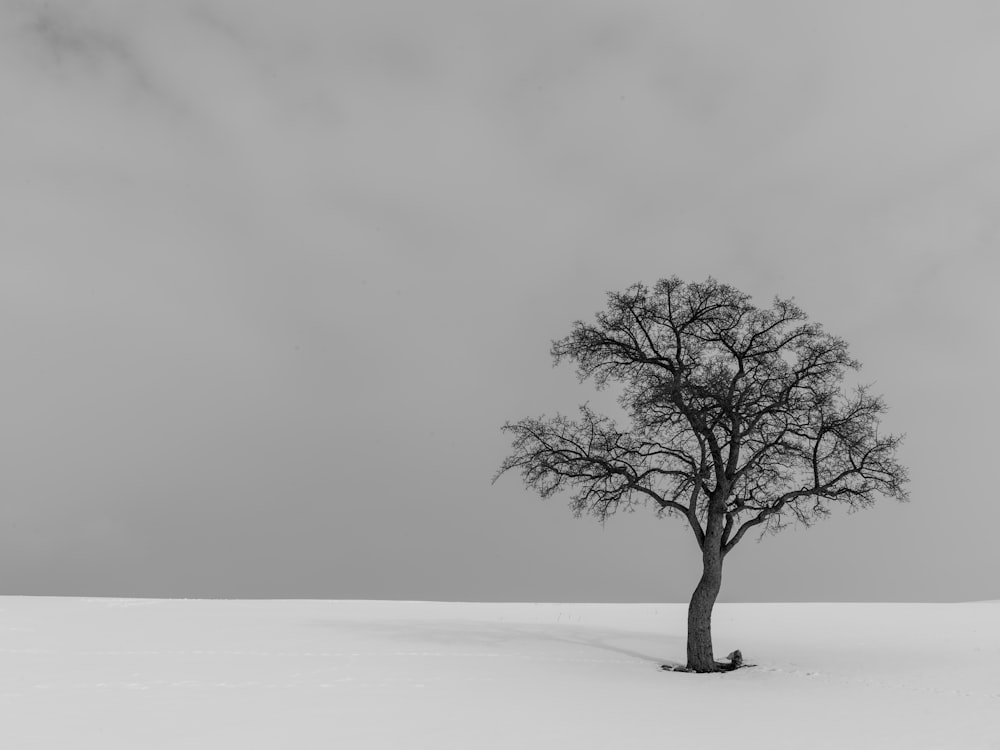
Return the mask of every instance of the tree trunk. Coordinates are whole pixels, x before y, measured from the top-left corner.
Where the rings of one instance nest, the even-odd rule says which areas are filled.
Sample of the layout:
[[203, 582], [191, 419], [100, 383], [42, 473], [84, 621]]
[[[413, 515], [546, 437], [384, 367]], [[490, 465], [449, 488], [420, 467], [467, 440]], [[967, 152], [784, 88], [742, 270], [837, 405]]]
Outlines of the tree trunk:
[[711, 617], [713, 608], [721, 587], [722, 577], [722, 555], [720, 549], [712, 549], [707, 539], [703, 555], [703, 573], [690, 601], [688, 613], [687, 657], [687, 669], [697, 672], [711, 672], [719, 670], [714, 657], [711, 629]]

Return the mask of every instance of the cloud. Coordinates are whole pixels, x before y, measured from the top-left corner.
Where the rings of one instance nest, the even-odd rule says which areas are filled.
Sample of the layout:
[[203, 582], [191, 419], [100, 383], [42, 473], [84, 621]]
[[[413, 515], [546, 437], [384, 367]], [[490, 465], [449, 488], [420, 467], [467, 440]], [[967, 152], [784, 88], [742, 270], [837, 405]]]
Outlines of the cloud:
[[[471, 487], [485, 486], [502, 448], [495, 430], [512, 409], [578, 402], [571, 372], [549, 372], [548, 342], [601, 305], [604, 291], [673, 274], [692, 279], [713, 275], [757, 296], [791, 295], [828, 328], [849, 338], [873, 377], [902, 393], [900, 415], [921, 415], [927, 383], [960, 391], [964, 411], [992, 401], [986, 385], [971, 384], [960, 372], [992, 361], [987, 341], [996, 264], [1000, 114], [991, 79], [1000, 64], [1000, 20], [990, 4], [901, 2], [460, 2], [272, 3], [265, 0], [200, 0], [182, 3], [66, 1], [8, 4], [1, 12], [0, 79], [8, 104], [0, 121], [0, 191], [7, 209], [0, 230], [3, 325], [18, 401], [7, 415], [11, 486], [27, 505], [52, 503], [40, 519], [113, 516], [140, 537], [202, 521], [199, 561], [211, 564], [210, 531], [245, 506], [254, 508], [258, 543], [271, 523], [294, 535], [288, 508], [310, 520], [311, 560], [325, 559], [320, 539], [326, 522], [339, 560], [366, 559], [366, 537], [399, 542], [385, 520], [396, 512], [445, 551], [450, 543], [432, 524], [452, 511], [482, 529], [500, 522]], [[935, 446], [917, 443], [917, 459], [930, 466]], [[415, 497], [433, 497], [425, 517], [410, 505]], [[505, 585], [500, 572], [483, 570], [497, 592]], [[537, 532], [537, 560], [554, 525]]]

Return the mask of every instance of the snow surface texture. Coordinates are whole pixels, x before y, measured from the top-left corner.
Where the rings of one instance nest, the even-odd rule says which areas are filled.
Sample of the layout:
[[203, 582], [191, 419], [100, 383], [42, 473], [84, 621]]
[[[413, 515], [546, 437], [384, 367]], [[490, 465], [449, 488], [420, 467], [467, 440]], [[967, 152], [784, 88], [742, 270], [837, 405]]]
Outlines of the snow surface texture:
[[48, 748], [376, 748], [1000, 748], [1000, 602], [957, 604], [718, 604], [714, 621], [716, 651], [721, 655], [739, 647], [753, 667], [726, 674], [696, 675], [661, 671], [659, 665], [684, 660], [685, 605], [679, 604], [552, 604], [286, 600], [234, 601], [1, 597], [0, 602], [0, 748]]

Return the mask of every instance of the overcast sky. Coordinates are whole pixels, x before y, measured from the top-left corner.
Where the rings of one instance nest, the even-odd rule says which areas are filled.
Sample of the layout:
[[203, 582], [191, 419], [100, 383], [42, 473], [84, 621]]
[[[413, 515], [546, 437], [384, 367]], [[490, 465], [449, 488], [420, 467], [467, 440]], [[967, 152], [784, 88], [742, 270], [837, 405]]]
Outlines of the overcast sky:
[[562, 496], [542, 502], [511, 475], [489, 484], [510, 443], [499, 429], [504, 420], [573, 409], [594, 394], [567, 366], [552, 369], [548, 343], [603, 306], [605, 292], [677, 274], [688, 281], [714, 276], [768, 304], [774, 295], [791, 296], [830, 332], [845, 337], [891, 408], [885, 427], [909, 434], [900, 458], [911, 467], [911, 499], [743, 544], [728, 558], [721, 600], [960, 600], [1000, 598], [996, 458], [998, 281], [1000, 277], [1000, 6], [992, 2], [777, 2], [368, 0], [363, 3], [310, 1], [8, 0], [0, 4], [0, 325], [3, 403], [0, 437], [0, 594], [620, 601], [686, 601], [700, 574], [698, 549], [683, 523], [640, 512], [599, 523], [573, 519]]

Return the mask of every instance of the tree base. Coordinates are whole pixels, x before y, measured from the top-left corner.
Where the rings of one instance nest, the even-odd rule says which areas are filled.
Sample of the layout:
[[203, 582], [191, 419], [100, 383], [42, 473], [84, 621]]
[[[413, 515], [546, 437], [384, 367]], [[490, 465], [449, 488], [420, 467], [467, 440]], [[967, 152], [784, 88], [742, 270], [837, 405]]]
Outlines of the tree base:
[[710, 673], [734, 671], [744, 667], [751, 667], [756, 665], [744, 663], [742, 654], [738, 649], [728, 655], [729, 662], [714, 661], [715, 669], [705, 672], [700, 672], [685, 666], [664, 664], [659, 667], [664, 671], [694, 673]]

